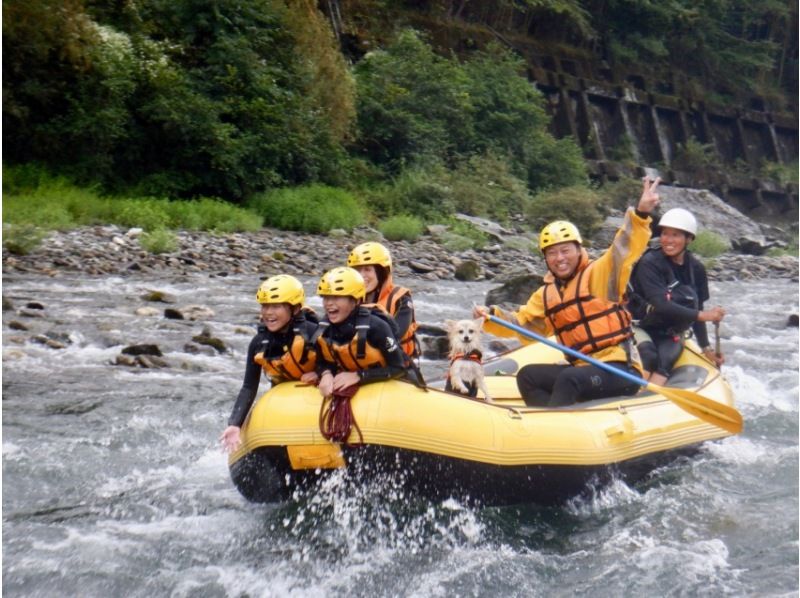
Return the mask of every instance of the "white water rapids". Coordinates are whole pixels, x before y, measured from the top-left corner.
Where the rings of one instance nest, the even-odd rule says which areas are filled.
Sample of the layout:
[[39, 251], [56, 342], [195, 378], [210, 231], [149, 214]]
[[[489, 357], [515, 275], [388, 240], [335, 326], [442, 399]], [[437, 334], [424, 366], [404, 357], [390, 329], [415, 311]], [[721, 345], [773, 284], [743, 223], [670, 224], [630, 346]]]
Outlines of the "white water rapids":
[[[300, 494], [284, 505], [252, 505], [240, 496], [229, 480], [226, 460], [217, 443], [241, 381], [246, 350], [258, 310], [253, 296], [258, 280], [243, 277], [166, 279], [89, 277], [73, 274], [57, 277], [5, 275], [3, 293], [19, 309], [32, 300], [45, 305], [42, 319], [3, 311], [3, 593], [7, 596], [444, 596], [797, 595], [798, 585], [798, 329], [784, 326], [789, 313], [798, 313], [798, 283], [782, 280], [712, 284], [712, 302], [724, 305], [730, 314], [723, 323], [724, 374], [733, 386], [746, 425], [742, 435], [706, 444], [697, 457], [677, 461], [634, 488], [617, 481], [588, 498], [555, 509], [535, 506], [471, 509], [451, 500], [435, 504], [405, 493], [400, 480], [392, 478], [371, 487], [356, 487], [340, 476], [330, 477], [316, 493]], [[413, 282], [418, 319], [433, 324], [468, 315], [473, 300], [481, 303], [490, 283]], [[217, 314], [207, 323], [134, 316], [146, 289], [160, 289], [176, 296], [178, 305], [204, 304]], [[144, 370], [110, 365], [123, 346], [136, 343], [158, 343], [172, 368]], [[232, 349], [220, 356], [187, 354], [183, 346], [206, 325]], [[57, 350], [29, 341], [32, 335], [49, 332], [67, 335], [68, 347]], [[443, 374], [445, 363], [426, 363], [427, 375]], [[28, 332], [9, 329], [12, 319], [29, 326]]]

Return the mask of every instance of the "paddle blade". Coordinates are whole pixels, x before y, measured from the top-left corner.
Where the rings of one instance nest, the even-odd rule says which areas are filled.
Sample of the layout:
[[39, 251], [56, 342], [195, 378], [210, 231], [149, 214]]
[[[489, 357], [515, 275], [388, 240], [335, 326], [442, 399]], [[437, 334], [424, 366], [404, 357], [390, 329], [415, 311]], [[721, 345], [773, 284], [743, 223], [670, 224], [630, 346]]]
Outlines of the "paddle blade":
[[648, 389], [665, 397], [687, 412], [700, 419], [724, 429], [734, 434], [740, 433], [743, 427], [742, 415], [734, 408], [710, 399], [689, 390], [663, 387], [653, 384], [647, 384]]

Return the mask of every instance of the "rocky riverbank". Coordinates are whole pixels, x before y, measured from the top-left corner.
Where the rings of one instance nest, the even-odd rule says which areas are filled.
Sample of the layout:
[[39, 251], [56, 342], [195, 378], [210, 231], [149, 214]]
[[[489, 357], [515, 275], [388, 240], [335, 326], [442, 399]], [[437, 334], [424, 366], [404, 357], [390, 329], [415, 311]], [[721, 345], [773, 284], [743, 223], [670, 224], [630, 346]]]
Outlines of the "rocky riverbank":
[[[114, 226], [94, 226], [63, 232], [52, 232], [36, 250], [25, 256], [13, 255], [3, 251], [3, 273], [22, 272], [39, 273], [56, 277], [62, 272], [82, 272], [92, 276], [156, 274], [226, 276], [236, 274], [251, 274], [259, 278], [279, 273], [316, 277], [328, 269], [343, 264], [350, 249], [363, 240], [380, 240], [379, 233], [371, 229], [357, 229], [353, 234], [313, 235], [266, 229], [257, 232], [218, 235], [202, 232], [178, 232], [179, 248], [176, 252], [155, 255], [143, 250], [139, 242], [140, 229], [125, 230]], [[496, 242], [480, 250], [451, 251], [438, 241], [435, 232], [424, 236], [415, 242], [384, 242], [394, 255], [396, 277], [401, 280], [420, 278], [428, 280], [496, 280], [500, 283], [521, 275], [544, 273], [544, 264], [537, 252], [531, 251], [532, 241], [516, 235], [511, 244]], [[728, 253], [706, 262], [711, 280], [745, 280], [777, 278], [798, 280], [798, 260], [796, 256], [769, 257]]]

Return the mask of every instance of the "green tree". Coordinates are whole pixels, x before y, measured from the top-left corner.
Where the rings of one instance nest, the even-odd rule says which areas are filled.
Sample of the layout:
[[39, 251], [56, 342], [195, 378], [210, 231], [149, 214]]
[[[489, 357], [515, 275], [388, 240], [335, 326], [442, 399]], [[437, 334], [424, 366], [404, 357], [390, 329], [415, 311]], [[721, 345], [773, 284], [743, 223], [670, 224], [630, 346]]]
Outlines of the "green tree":
[[353, 117], [353, 84], [324, 19], [308, 1], [287, 4], [277, 0], [189, 0], [183, 3], [158, 0], [113, 4], [97, 1], [85, 7], [79, 0], [8, 1], [4, 3], [4, 139], [7, 159], [13, 162], [39, 160], [84, 179], [100, 180], [111, 186], [136, 186], [142, 192], [177, 195], [213, 195], [238, 200], [271, 186], [319, 180], [336, 181], [342, 177], [344, 156], [342, 141], [348, 137]]
[[358, 128], [360, 133], [354, 149], [394, 172], [399, 172], [407, 165], [433, 158], [451, 158], [474, 139], [472, 111], [467, 90], [467, 79], [457, 62], [440, 57], [413, 31], [404, 29], [386, 49], [369, 53], [356, 67]]
[[771, 0], [756, 3], [745, 0], [665, 0], [661, 2], [638, 0], [590, 0], [587, 4], [610, 59], [615, 62], [635, 67], [676, 68], [703, 81], [706, 86], [730, 95], [745, 95], [755, 88], [764, 92], [770, 85], [777, 87], [783, 78], [787, 56], [779, 54], [779, 47], [788, 45], [790, 27], [796, 28], [797, 4]]
[[532, 189], [578, 183], [585, 177], [583, 162], [578, 147], [570, 140], [556, 141], [547, 130], [549, 119], [543, 108], [543, 97], [524, 76], [524, 62], [510, 52], [494, 45], [461, 64], [457, 60], [440, 57], [414, 32], [406, 30], [386, 50], [370, 54], [357, 66], [359, 138], [357, 148], [375, 162], [397, 172], [409, 164], [425, 163], [438, 158], [451, 168], [471, 156], [489, 151], [507, 158], [513, 174], [526, 181]]

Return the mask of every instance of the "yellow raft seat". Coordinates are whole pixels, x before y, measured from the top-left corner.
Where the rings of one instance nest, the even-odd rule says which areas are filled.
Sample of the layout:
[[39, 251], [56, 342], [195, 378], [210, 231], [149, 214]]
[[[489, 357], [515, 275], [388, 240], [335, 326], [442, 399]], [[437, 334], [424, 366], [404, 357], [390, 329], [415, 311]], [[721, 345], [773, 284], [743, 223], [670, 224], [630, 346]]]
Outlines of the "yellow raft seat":
[[[660, 394], [645, 391], [635, 396], [596, 400], [556, 409], [526, 407], [517, 390], [514, 373], [526, 363], [553, 363], [563, 358], [560, 352], [535, 342], [486, 361], [487, 385], [495, 401], [488, 403], [432, 387], [420, 388], [401, 380], [364, 385], [351, 400], [353, 415], [363, 438], [353, 430], [346, 445], [331, 443], [320, 434], [319, 419], [322, 400], [316, 388], [292, 382], [277, 385], [264, 394], [254, 406], [242, 430], [242, 446], [228, 458], [233, 483], [247, 499], [258, 502], [277, 501], [290, 495], [295, 488], [310, 486], [333, 469], [341, 468], [368, 481], [375, 473], [400, 472], [404, 484], [417, 493], [436, 498], [461, 497], [487, 504], [557, 503], [581, 493], [590, 481], [604, 481], [614, 474], [633, 482], [679, 455], [694, 451], [701, 443], [731, 435], [723, 429], [694, 417]], [[689, 340], [666, 387], [689, 389], [724, 405], [734, 406], [731, 388], [693, 342]]]

